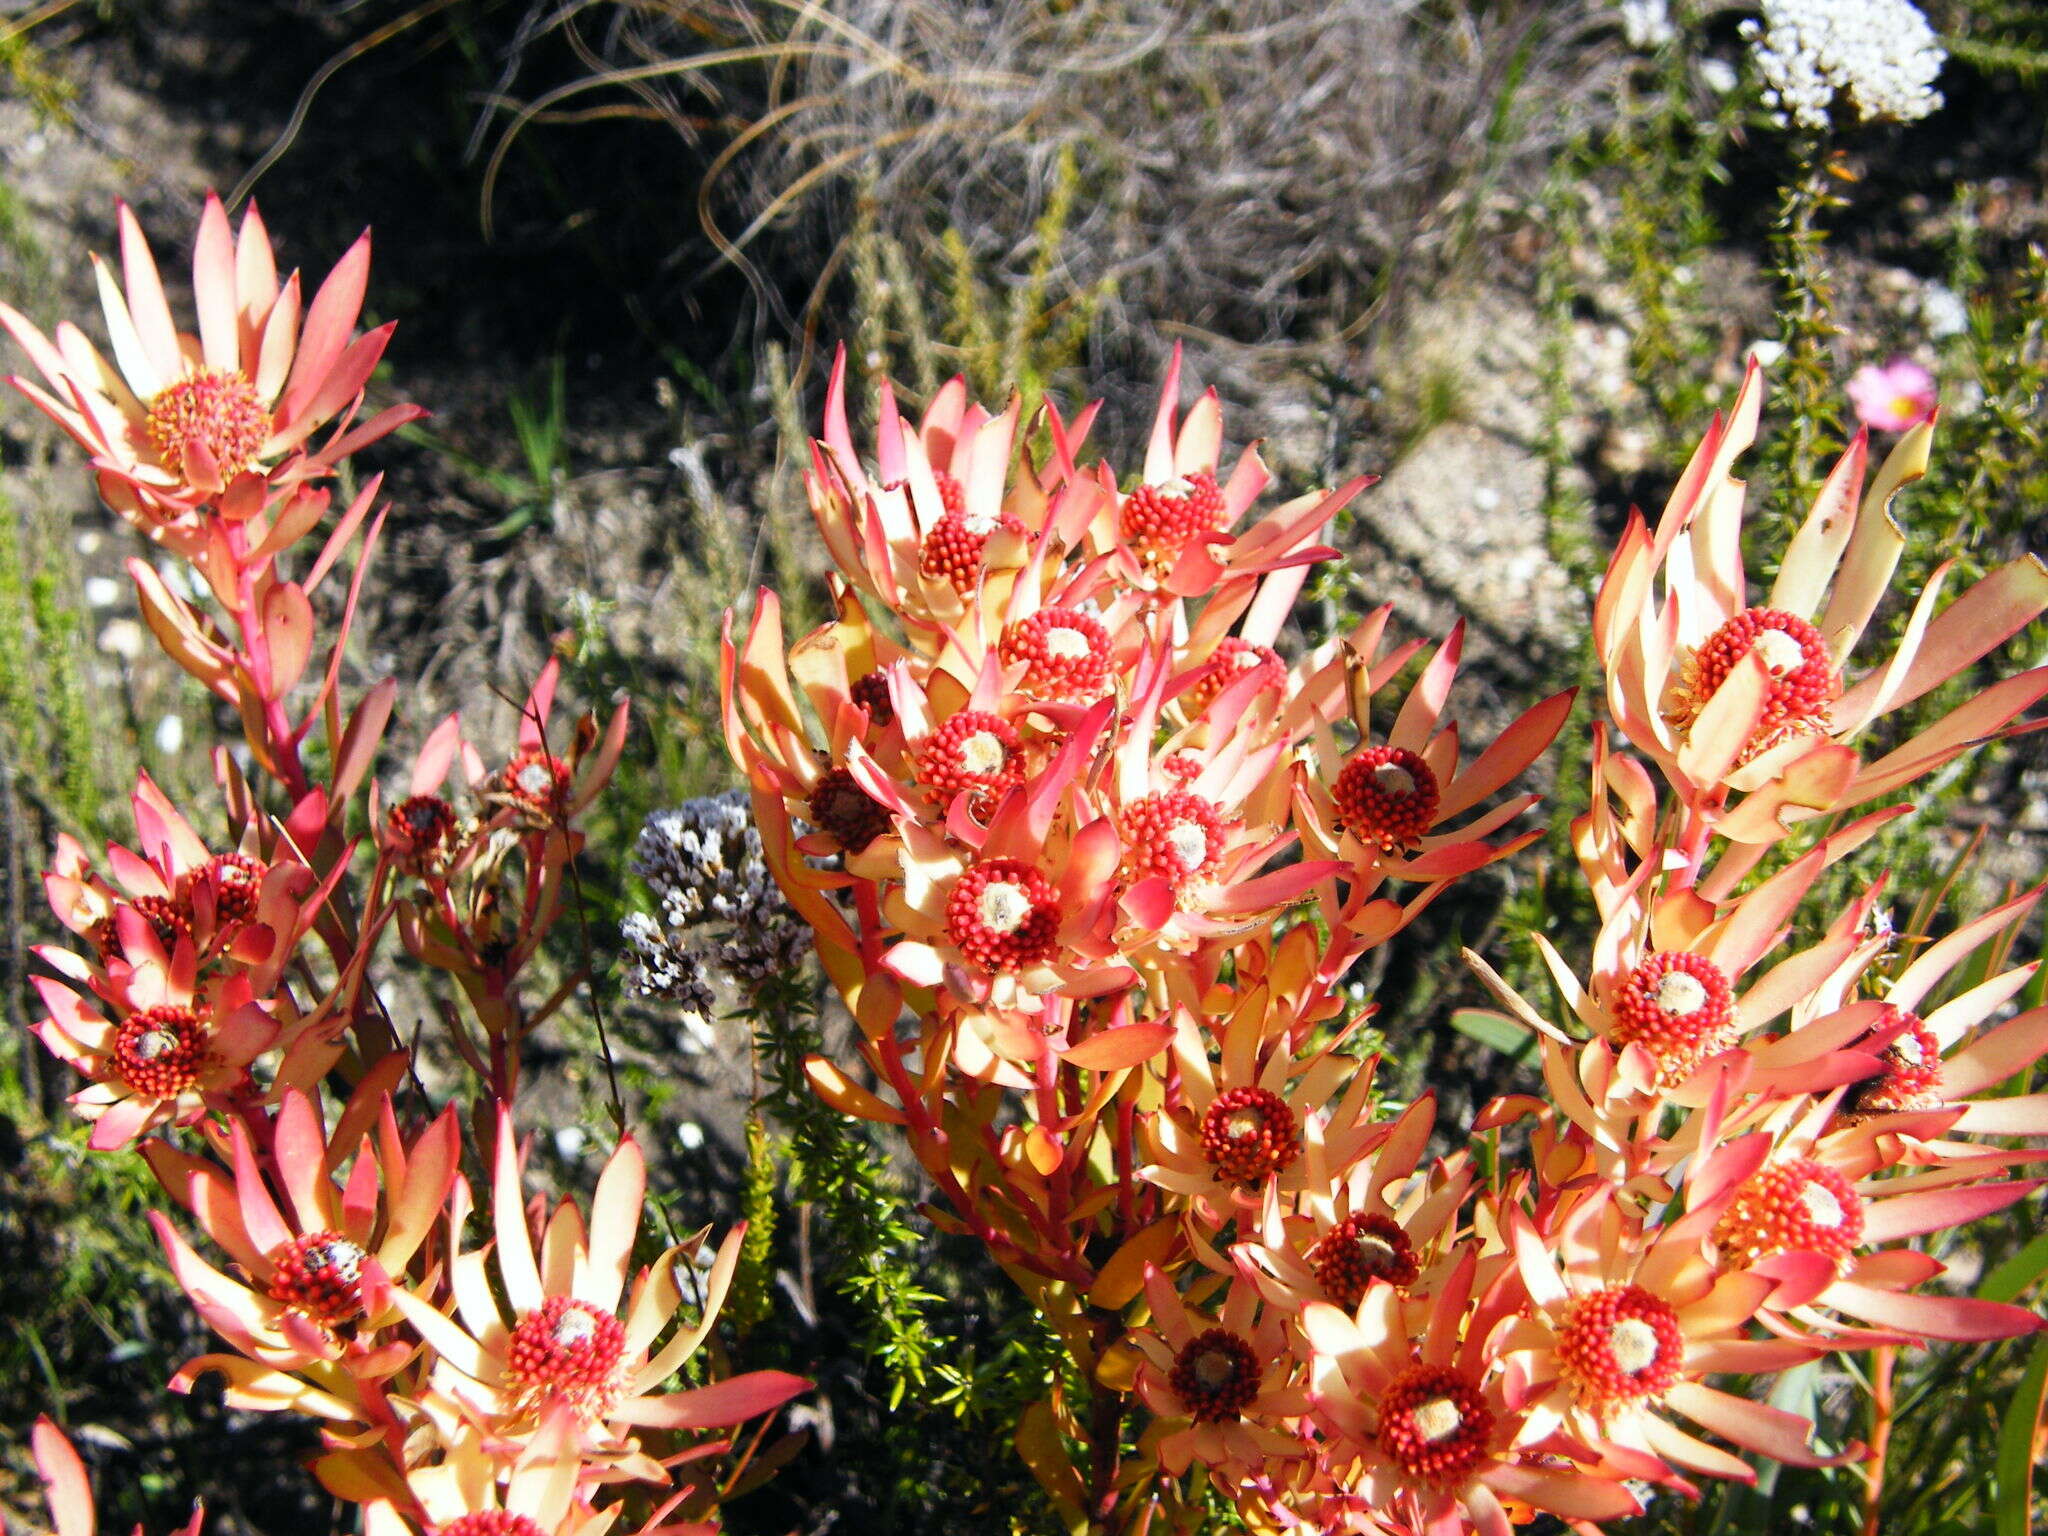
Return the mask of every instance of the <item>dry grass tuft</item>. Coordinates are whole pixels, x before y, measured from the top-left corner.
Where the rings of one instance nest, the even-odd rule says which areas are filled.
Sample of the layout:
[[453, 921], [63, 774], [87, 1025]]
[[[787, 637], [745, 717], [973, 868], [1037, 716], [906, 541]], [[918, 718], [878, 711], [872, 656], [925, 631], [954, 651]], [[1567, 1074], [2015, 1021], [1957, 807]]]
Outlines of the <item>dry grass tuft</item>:
[[[836, 242], [856, 186], [870, 190], [882, 232], [904, 244], [936, 288], [951, 265], [945, 240], [961, 238], [977, 261], [1025, 282], [1034, 258], [1033, 222], [1054, 195], [1064, 155], [1081, 173], [1054, 283], [1072, 294], [1115, 292], [1094, 318], [1099, 357], [1148, 371], [1173, 338], [1237, 347], [1325, 348], [1351, 341], [1407, 288], [1471, 247], [1504, 200], [1520, 202], [1549, 156], [1599, 108], [1612, 58], [1613, 10], [1592, 0], [1345, 0], [1309, 7], [1287, 0], [1244, 0], [1230, 7], [1165, 0], [840, 0], [570, 0], [532, 11], [513, 52], [559, 33], [590, 72], [505, 112], [494, 150], [499, 161], [528, 123], [572, 114], [624, 92], [696, 143], [720, 145], [701, 205], [707, 228], [731, 260], [751, 266], [793, 222]], [[760, 275], [756, 288], [768, 310], [783, 310], [776, 283]], [[815, 289], [803, 328], [812, 330], [836, 257]]]

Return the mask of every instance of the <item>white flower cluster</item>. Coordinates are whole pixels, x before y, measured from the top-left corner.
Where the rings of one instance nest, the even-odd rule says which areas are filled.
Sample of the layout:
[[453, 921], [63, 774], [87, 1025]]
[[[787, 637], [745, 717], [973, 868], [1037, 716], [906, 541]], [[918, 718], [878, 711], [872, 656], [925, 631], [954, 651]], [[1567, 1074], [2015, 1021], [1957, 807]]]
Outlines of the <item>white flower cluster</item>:
[[[721, 973], [749, 995], [770, 977], [792, 968], [809, 945], [809, 932], [783, 898], [765, 864], [744, 791], [734, 791], [651, 814], [638, 836], [632, 869], [649, 884], [660, 905], [659, 914], [631, 913], [621, 925], [630, 956], [625, 986], [634, 994], [678, 1001], [701, 1022], [717, 1009], [712, 977]], [[701, 1026], [692, 1035], [704, 1044]]]
[[1942, 105], [1942, 96], [1931, 87], [1947, 58], [1925, 16], [1908, 0], [1763, 0], [1761, 21], [1745, 21], [1741, 32], [1752, 43], [1765, 83], [1764, 100], [1775, 109], [1778, 123], [1825, 129], [1836, 95], [1847, 97], [1862, 120], [1894, 119], [1903, 122], [1925, 118]]

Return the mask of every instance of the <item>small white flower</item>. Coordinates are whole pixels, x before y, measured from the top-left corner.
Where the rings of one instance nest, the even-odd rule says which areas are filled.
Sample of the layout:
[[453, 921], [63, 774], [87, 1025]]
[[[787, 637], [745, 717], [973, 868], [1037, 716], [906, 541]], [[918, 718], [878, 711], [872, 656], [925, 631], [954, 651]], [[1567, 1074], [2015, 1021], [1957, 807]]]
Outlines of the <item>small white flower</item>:
[[100, 633], [97, 643], [99, 649], [131, 661], [139, 657], [144, 649], [144, 634], [140, 625], [132, 620], [123, 618], [111, 621]]
[[103, 608], [112, 606], [119, 601], [122, 593], [122, 584], [106, 576], [95, 576], [86, 579], [82, 586], [85, 599], [90, 608]]
[[1941, 340], [1964, 333], [1969, 328], [1969, 313], [1967, 303], [1954, 290], [1939, 282], [1929, 281], [1921, 290], [1918, 306], [1921, 320], [1931, 338]]
[[695, 1151], [701, 1149], [706, 1139], [704, 1129], [699, 1123], [692, 1121], [683, 1121], [676, 1126], [676, 1137], [679, 1144], [687, 1151]]
[[75, 540], [75, 548], [81, 555], [91, 555], [99, 549], [104, 541], [104, 536], [98, 530], [86, 530], [78, 534]]
[[1767, 370], [1776, 364], [1783, 356], [1786, 349], [1784, 343], [1775, 339], [1765, 338], [1754, 342], [1749, 349], [1749, 356], [1755, 360], [1759, 367]]
[[580, 1155], [588, 1139], [586, 1131], [581, 1126], [568, 1125], [557, 1128], [553, 1138], [557, 1154], [565, 1159], [574, 1159]]
[[704, 1054], [716, 1044], [716, 1035], [712, 1023], [704, 1014], [692, 1010], [681, 1013], [677, 1021], [677, 1047], [684, 1054]]
[[1674, 40], [1678, 33], [1670, 17], [1667, 0], [1620, 0], [1620, 23], [1628, 46], [1643, 51], [1652, 51]]
[[1928, 116], [1942, 105], [1942, 96], [1931, 87], [1947, 58], [1925, 16], [1907, 0], [1763, 0], [1761, 21], [1744, 22], [1741, 34], [1751, 42], [1765, 85], [1763, 98], [1780, 124], [1816, 130], [1827, 128], [1836, 97], [1847, 98], [1853, 118], [1910, 122]]
[[1734, 90], [1739, 83], [1739, 74], [1734, 65], [1723, 59], [1709, 57], [1698, 61], [1697, 70], [1701, 82], [1710, 90], [1719, 95], [1725, 95]]
[[158, 752], [167, 758], [179, 752], [185, 740], [185, 728], [182, 716], [175, 714], [166, 714], [158, 720], [153, 735], [154, 743]]

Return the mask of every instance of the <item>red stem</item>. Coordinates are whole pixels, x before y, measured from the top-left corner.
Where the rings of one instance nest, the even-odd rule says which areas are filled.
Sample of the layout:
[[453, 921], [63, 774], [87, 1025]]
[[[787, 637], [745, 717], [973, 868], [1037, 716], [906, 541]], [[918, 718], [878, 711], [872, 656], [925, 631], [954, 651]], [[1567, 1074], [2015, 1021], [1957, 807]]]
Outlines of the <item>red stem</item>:
[[1881, 1536], [1880, 1508], [1885, 1478], [1886, 1459], [1894, 1406], [1893, 1375], [1896, 1346], [1878, 1346], [1873, 1352], [1870, 1444], [1865, 1496], [1864, 1536]]
[[239, 524], [222, 519], [216, 520], [236, 567], [234, 617], [243, 637], [245, 651], [240, 658], [257, 691], [267, 745], [264, 754], [271, 762], [294, 804], [308, 793], [312, 785], [300, 759], [297, 738], [281, 698], [273, 696], [273, 676], [267, 635], [255, 594], [256, 566], [245, 563], [248, 553], [245, 529]]

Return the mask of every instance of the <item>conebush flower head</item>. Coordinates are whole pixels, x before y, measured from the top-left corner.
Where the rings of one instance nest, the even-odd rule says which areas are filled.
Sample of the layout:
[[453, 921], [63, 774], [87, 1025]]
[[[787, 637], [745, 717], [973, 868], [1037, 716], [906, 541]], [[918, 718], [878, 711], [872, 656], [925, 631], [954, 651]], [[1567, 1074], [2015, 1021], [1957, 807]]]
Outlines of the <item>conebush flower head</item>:
[[[360, 237], [304, 306], [297, 272], [279, 282], [266, 227], [252, 202], [235, 232], [218, 197], [207, 197], [192, 258], [197, 334], [177, 329], [153, 254], [131, 209], [119, 208], [122, 279], [94, 257], [112, 364], [68, 321], [58, 327], [54, 344], [15, 310], [0, 303], [0, 324], [29, 355], [45, 384], [15, 376], [9, 381], [89, 452], [108, 503], [177, 549], [198, 536], [197, 509], [218, 500], [244, 519], [262, 510], [279, 492], [331, 475], [340, 461], [424, 413], [412, 405], [392, 406], [358, 425], [363, 390], [390, 340], [393, 323], [355, 337], [369, 267], [369, 236]], [[312, 439], [333, 422], [323, 442]]]

